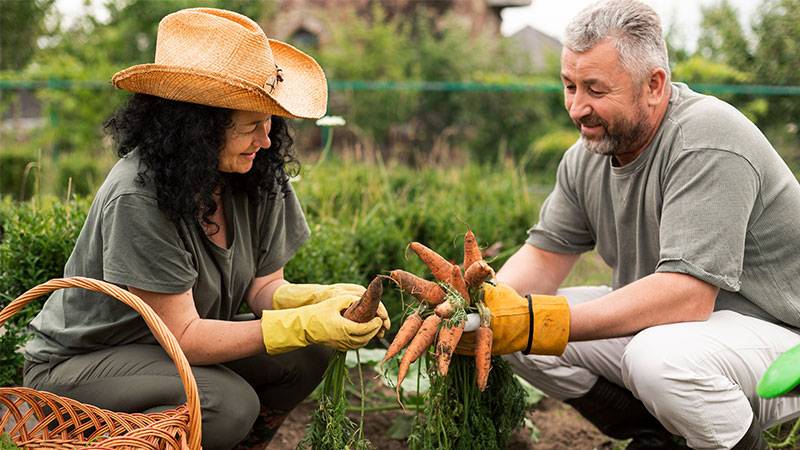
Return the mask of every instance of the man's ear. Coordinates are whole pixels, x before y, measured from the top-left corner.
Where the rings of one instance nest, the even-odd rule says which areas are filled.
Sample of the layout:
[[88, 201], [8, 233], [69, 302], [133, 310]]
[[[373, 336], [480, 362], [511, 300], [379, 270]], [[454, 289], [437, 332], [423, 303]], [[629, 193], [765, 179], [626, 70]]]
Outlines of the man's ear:
[[648, 106], [653, 107], [661, 103], [665, 95], [667, 95], [667, 91], [666, 87], [668, 82], [666, 71], [662, 68], [657, 68], [652, 71], [648, 80], [646, 88], [647, 102]]

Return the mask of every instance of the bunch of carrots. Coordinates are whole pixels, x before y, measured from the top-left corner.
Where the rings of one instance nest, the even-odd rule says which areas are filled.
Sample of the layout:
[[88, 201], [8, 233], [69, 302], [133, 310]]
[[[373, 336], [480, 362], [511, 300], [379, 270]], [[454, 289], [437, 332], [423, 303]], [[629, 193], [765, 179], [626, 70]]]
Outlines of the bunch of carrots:
[[446, 376], [454, 352], [463, 333], [468, 312], [477, 312], [480, 318], [480, 325], [476, 332], [475, 347], [476, 382], [481, 393], [486, 388], [491, 368], [492, 332], [490, 312], [483, 302], [481, 284], [494, 276], [493, 270], [483, 259], [473, 231], [467, 231], [464, 240], [464, 271], [457, 265], [451, 263], [433, 250], [418, 242], [412, 242], [409, 246], [430, 269], [437, 282], [429, 281], [402, 270], [391, 271], [389, 276], [401, 290], [409, 293], [421, 301], [418, 307], [406, 318], [384, 356], [384, 363], [398, 354], [404, 347], [408, 346], [399, 363], [397, 386], [398, 392], [411, 364], [421, 357], [435, 343], [435, 354], [439, 376]]

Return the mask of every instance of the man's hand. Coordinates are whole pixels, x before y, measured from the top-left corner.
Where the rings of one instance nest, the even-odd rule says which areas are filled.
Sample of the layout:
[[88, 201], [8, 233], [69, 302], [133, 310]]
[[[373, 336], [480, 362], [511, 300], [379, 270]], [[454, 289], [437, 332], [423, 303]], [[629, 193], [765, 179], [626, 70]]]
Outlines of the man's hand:
[[[512, 353], [517, 351], [536, 354], [560, 355], [566, 346], [569, 336], [569, 328], [570, 310], [565, 298], [560, 296], [532, 296], [528, 298], [521, 296], [505, 284], [492, 285], [486, 282], [483, 286], [484, 301], [491, 313], [491, 327], [493, 331], [492, 353], [496, 355]], [[463, 334], [456, 351], [460, 354], [474, 354], [475, 342], [475, 332], [468, 332]]]

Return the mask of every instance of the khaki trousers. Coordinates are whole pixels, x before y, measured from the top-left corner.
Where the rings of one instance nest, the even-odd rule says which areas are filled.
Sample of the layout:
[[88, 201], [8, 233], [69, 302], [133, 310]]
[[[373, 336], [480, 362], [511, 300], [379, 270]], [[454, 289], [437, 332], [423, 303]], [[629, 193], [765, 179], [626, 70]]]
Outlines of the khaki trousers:
[[[332, 352], [324, 347], [313, 345], [286, 354], [271, 356], [265, 354], [223, 364], [191, 367], [198, 386], [202, 418], [202, 445], [205, 450], [231, 449], [246, 436], [259, 414], [262, 405], [273, 411], [289, 411], [311, 393], [321, 380]], [[159, 345], [133, 345], [115, 347], [41, 364], [25, 363], [24, 386], [47, 391], [116, 412], [153, 412], [174, 407], [186, 402], [183, 387], [175, 366]]]
[[[631, 337], [570, 343], [562, 356], [523, 355], [519, 352], [505, 356], [519, 375], [551, 397], [561, 400], [580, 397], [592, 387], [599, 376], [630, 390], [670, 432], [684, 437], [692, 449], [729, 449], [740, 441], [748, 429], [754, 416], [759, 424], [765, 428], [800, 416], [800, 397], [785, 397], [767, 400], [756, 396], [755, 387], [771, 362], [780, 354], [800, 343], [800, 335], [780, 326], [731, 311], [715, 311], [708, 321], [671, 324], [648, 328]], [[572, 305], [610, 293], [609, 287], [579, 287], [562, 289], [559, 294], [567, 297]]]

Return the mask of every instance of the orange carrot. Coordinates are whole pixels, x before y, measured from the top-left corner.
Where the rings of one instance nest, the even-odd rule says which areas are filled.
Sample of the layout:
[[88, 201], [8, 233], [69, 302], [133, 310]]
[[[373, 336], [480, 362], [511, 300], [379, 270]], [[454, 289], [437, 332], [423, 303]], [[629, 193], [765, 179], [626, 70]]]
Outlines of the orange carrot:
[[483, 260], [476, 261], [465, 270], [464, 278], [466, 283], [469, 288], [474, 288], [480, 286], [485, 281], [492, 276], [493, 271], [489, 265]]
[[417, 333], [423, 322], [423, 320], [417, 311], [408, 316], [403, 323], [395, 336], [386, 353], [382, 361], [383, 364], [394, 356], [404, 347], [408, 344]]
[[453, 305], [450, 301], [445, 301], [437, 306], [434, 310], [435, 314], [444, 319], [449, 318], [453, 313], [455, 309]]
[[450, 277], [452, 264], [433, 250], [418, 242], [412, 242], [409, 246], [429, 268], [436, 279], [443, 282], [447, 282]]
[[464, 299], [468, 305], [470, 301], [470, 298], [465, 281], [460, 269], [457, 265], [451, 265], [451, 274], [450, 278], [448, 282]]
[[493, 333], [491, 328], [482, 324], [476, 331], [475, 348], [476, 379], [478, 388], [482, 392], [487, 386], [489, 374], [491, 367], [491, 355], [492, 349]]
[[399, 364], [397, 387], [398, 396], [400, 387], [404, 379], [411, 364], [419, 358], [430, 346], [434, 341], [438, 327], [442, 319], [435, 314], [431, 314], [423, 322], [419, 330], [407, 348]]
[[390, 272], [389, 277], [398, 285], [401, 290], [408, 292], [420, 300], [425, 302], [432, 306], [438, 305], [444, 301], [445, 295], [445, 291], [437, 283], [423, 279], [411, 273], [401, 270], [394, 270]]
[[464, 242], [464, 259], [463, 266], [465, 271], [475, 262], [482, 259], [481, 252], [479, 247], [475, 236], [471, 230], [468, 230], [465, 235]]
[[366, 290], [360, 299], [349, 306], [344, 315], [345, 318], [356, 322], [363, 323], [369, 322], [376, 316], [383, 290], [381, 277], [377, 276], [371, 281]]
[[439, 332], [437, 343], [436, 352], [437, 361], [439, 374], [446, 377], [452, 356], [464, 330], [464, 323], [462, 322], [459, 324], [451, 327], [443, 326]]

